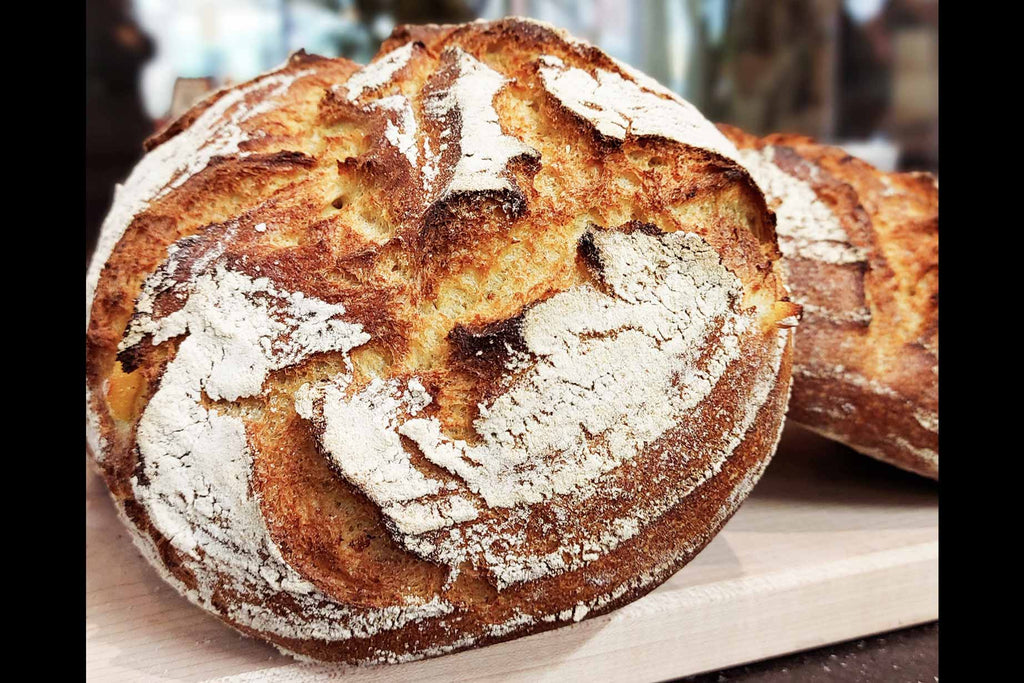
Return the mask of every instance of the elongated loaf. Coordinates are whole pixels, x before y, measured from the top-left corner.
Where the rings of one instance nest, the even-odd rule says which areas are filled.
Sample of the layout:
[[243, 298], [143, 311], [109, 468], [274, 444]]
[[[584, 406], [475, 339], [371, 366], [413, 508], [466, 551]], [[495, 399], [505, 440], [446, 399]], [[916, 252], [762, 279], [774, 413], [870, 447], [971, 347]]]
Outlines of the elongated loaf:
[[773, 135], [760, 139], [728, 126], [720, 127], [741, 149], [741, 159], [764, 190], [777, 217], [777, 231], [789, 288], [804, 310], [796, 343], [793, 393], [789, 415], [795, 421], [866, 454], [928, 477], [938, 478], [938, 187], [936, 177], [923, 173], [885, 173], [835, 147], [824, 146], [799, 135]]
[[304, 657], [352, 662], [398, 662], [507, 639], [607, 612], [652, 590], [707, 544], [756, 483], [776, 447], [789, 391], [795, 305], [788, 301], [777, 271], [778, 251], [768, 206], [727, 139], [687, 103], [590, 46], [538, 23], [508, 20], [462, 26], [399, 28], [369, 66], [296, 54], [283, 68], [213, 95], [149, 142], [149, 152], [119, 191], [89, 273], [87, 364], [89, 448], [141, 550], [172, 586], [234, 627]]

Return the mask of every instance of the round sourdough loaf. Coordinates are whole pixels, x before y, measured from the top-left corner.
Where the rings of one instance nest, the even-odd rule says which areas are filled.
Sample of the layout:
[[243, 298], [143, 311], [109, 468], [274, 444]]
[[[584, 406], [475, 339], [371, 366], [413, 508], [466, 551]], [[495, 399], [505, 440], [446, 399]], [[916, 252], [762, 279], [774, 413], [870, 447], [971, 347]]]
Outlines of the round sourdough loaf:
[[147, 143], [150, 150], [118, 192], [88, 276], [87, 380], [89, 448], [142, 552], [174, 587], [227, 623], [288, 652], [320, 660], [397, 662], [504, 640], [604, 613], [651, 591], [707, 544], [758, 480], [777, 444], [790, 386], [792, 329], [799, 308], [788, 302], [775, 266], [778, 254], [771, 214], [731, 143], [689, 104], [592, 47], [538, 23], [506, 20], [460, 26], [399, 28], [369, 66], [299, 54], [278, 70], [212, 95]]
[[929, 477], [938, 479], [938, 187], [936, 177], [922, 173], [885, 173], [835, 147], [823, 146], [803, 136], [779, 135], [757, 138], [729, 126], [720, 127], [741, 148], [740, 159], [761, 186], [777, 216], [777, 233], [788, 283], [804, 312], [796, 342], [793, 395], [788, 416], [811, 429], [876, 458]]

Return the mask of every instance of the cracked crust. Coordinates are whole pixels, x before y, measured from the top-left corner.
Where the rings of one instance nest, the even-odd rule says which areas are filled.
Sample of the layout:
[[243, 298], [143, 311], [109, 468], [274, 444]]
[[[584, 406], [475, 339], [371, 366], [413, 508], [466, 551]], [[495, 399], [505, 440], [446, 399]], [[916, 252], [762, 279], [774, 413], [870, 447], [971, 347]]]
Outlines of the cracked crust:
[[[759, 138], [722, 124], [721, 128], [745, 153], [770, 153], [776, 168], [807, 183], [835, 217], [846, 247], [857, 251], [858, 258], [842, 263], [831, 262], [820, 253], [805, 253], [788, 246], [782, 235], [786, 228], [778, 225], [788, 279], [796, 300], [803, 305], [803, 317], [797, 337], [790, 417], [803, 425], [866, 454], [930, 478], [938, 479], [938, 189], [936, 177], [923, 173], [885, 173], [835, 147], [821, 145], [806, 137], [780, 134]], [[816, 246], [833, 244], [819, 231]]]
[[[399, 27], [369, 67], [299, 54], [278, 71], [211, 96], [149, 141], [150, 157], [129, 180], [104, 228], [109, 251], [93, 266], [96, 296], [88, 302], [87, 365], [92, 453], [139, 546], [166, 579], [194, 602], [236, 628], [306, 658], [352, 662], [398, 662], [514, 638], [606, 612], [649, 592], [700, 551], [737, 508], [763, 471], [777, 443], [790, 385], [792, 340], [787, 321], [796, 313], [776, 273], [777, 243], [764, 198], [726, 144], [719, 151], [641, 131], [642, 109], [628, 111], [637, 132], [610, 138], [543, 86], [541, 56], [640, 92], [660, 110], [677, 101], [596, 50], [539, 23], [507, 20], [450, 27]], [[543, 435], [572, 435], [572, 442], [538, 450], [532, 444]], [[544, 432], [545, 414], [563, 427]], [[463, 460], [450, 460], [448, 448], [463, 449]], [[718, 133], [700, 118], [701, 136]], [[491, 467], [486, 478], [466, 465]]]

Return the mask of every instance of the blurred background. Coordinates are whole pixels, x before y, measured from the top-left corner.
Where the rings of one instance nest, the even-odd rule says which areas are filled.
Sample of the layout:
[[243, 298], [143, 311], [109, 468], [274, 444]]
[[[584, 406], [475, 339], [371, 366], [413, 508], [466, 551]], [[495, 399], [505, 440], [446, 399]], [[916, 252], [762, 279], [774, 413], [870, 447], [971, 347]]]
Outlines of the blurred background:
[[395, 25], [403, 23], [451, 23], [513, 14], [546, 20], [596, 44], [610, 54], [642, 70], [690, 100], [712, 120], [735, 124], [753, 133], [798, 132], [836, 144], [886, 170], [938, 170], [938, 0], [280, 0], [86, 0], [86, 254], [91, 253], [98, 228], [111, 202], [114, 184], [124, 179], [141, 154], [142, 140], [211, 89], [250, 78], [283, 62], [291, 52], [304, 47], [308, 52], [368, 62]]

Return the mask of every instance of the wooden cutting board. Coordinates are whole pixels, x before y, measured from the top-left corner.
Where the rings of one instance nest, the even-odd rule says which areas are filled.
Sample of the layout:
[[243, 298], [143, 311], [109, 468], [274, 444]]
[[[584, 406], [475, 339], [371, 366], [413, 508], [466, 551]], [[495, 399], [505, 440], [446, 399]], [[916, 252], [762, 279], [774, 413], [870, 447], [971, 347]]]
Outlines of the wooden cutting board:
[[361, 669], [299, 664], [268, 646], [243, 637], [175, 594], [136, 552], [99, 477], [87, 469], [87, 594], [86, 633], [88, 678], [107, 681], [308, 681], [341, 676], [355, 681], [548, 680], [657, 681], [715, 669], [933, 620], [938, 616], [938, 499], [937, 484], [896, 470], [794, 427], [786, 430], [779, 451], [760, 484], [728, 525], [695, 560], [648, 596], [613, 613], [561, 629], [457, 655], [396, 666]]

